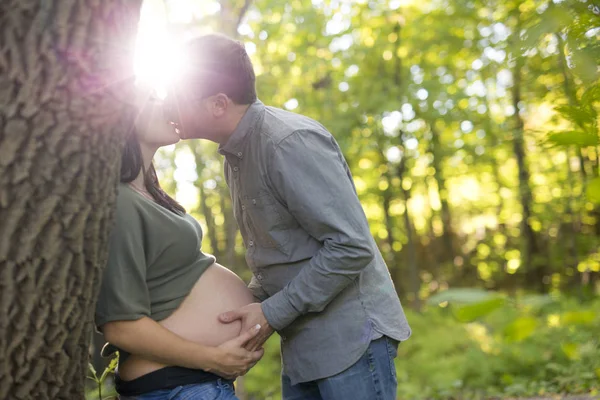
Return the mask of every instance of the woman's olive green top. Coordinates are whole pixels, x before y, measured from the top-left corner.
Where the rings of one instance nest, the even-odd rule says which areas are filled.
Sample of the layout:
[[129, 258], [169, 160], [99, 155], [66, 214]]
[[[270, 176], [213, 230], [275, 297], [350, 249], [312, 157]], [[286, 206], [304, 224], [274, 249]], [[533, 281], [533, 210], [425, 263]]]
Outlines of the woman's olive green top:
[[167, 317], [181, 304], [203, 272], [215, 262], [215, 258], [201, 251], [202, 230], [197, 221], [188, 214], [180, 215], [168, 210], [142, 195], [126, 184], [121, 184], [118, 190], [116, 214], [116, 223], [110, 235], [108, 262], [105, 270], [96, 309], [95, 320], [96, 326], [100, 328], [108, 322], [123, 320], [136, 320], [146, 316], [158, 321]]

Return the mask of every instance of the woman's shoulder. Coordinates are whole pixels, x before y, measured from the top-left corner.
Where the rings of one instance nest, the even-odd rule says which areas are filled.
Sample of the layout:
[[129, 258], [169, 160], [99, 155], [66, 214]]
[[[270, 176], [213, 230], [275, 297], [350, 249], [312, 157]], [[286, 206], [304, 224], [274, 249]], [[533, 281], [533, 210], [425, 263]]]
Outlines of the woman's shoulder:
[[117, 190], [117, 197], [116, 199], [117, 207], [122, 206], [137, 204], [138, 202], [136, 196], [136, 194], [129, 184], [125, 183], [119, 183]]
[[143, 208], [143, 205], [139, 198], [139, 196], [127, 183], [120, 183], [118, 186], [116, 201], [116, 214], [118, 220], [122, 220], [139, 219]]

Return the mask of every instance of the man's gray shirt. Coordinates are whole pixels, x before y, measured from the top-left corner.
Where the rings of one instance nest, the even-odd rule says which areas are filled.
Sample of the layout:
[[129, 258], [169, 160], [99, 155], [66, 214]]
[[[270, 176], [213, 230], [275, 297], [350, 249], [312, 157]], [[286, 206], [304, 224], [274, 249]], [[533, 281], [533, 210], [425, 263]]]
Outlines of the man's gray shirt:
[[400, 341], [406, 340], [411, 332], [386, 265], [370, 232], [366, 217], [359, 201], [348, 166], [334, 138], [321, 124], [307, 117], [264, 105], [259, 100], [250, 106], [227, 143], [218, 149], [225, 157], [225, 176], [229, 186], [235, 215], [246, 249], [246, 260], [254, 275], [249, 286], [254, 295], [262, 301], [262, 309], [268, 322], [281, 335], [283, 370], [293, 384], [332, 376], [348, 368], [362, 356], [373, 338], [384, 335]]

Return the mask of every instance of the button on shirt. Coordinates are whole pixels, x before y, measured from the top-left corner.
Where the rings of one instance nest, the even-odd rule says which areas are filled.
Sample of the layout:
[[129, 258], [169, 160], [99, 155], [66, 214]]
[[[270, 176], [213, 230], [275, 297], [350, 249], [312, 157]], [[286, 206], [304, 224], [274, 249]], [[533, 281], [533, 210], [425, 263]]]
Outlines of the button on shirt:
[[372, 338], [385, 335], [402, 342], [410, 336], [410, 330], [386, 265], [371, 235], [365, 215], [358, 199], [349, 168], [333, 136], [319, 123], [309, 118], [265, 105], [258, 100], [250, 106], [227, 143], [219, 147], [219, 152], [225, 156], [225, 176], [230, 189], [234, 214], [246, 247], [246, 260], [254, 275], [248, 287], [262, 302], [262, 309], [269, 323], [282, 336], [282, 355], [284, 372], [294, 383], [310, 381], [334, 375], [354, 364], [366, 350]]

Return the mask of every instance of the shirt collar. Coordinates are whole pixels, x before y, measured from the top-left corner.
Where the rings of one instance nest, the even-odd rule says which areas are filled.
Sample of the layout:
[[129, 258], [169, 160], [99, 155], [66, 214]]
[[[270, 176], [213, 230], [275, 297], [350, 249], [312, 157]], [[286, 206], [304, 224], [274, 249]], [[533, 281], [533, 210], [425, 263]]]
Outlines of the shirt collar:
[[236, 128], [225, 144], [221, 144], [218, 149], [219, 153], [223, 155], [227, 153], [237, 156], [238, 158], [242, 158], [243, 154], [243, 150], [242, 150], [245, 140], [251, 133], [255, 131], [260, 124], [262, 115], [264, 114], [265, 108], [264, 104], [259, 100], [257, 100], [251, 104], [238, 124]]

